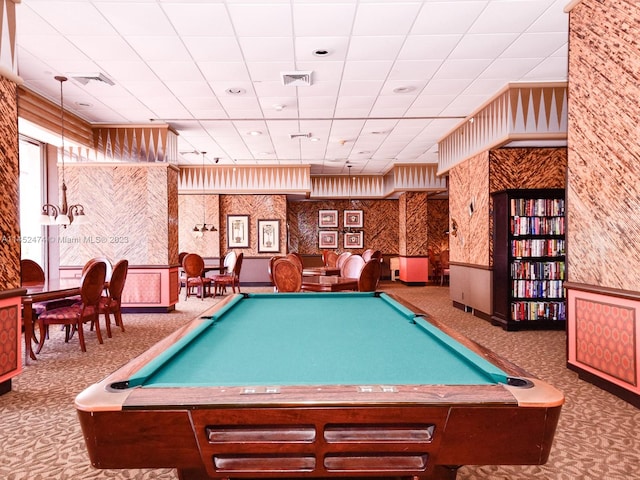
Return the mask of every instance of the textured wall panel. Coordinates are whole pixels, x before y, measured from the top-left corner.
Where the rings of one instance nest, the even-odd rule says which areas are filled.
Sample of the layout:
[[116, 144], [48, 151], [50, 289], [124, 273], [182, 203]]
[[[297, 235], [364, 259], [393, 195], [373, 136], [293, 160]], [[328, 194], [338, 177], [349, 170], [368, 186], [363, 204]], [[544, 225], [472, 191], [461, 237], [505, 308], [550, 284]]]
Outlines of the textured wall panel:
[[490, 150], [490, 191], [495, 192], [507, 189], [558, 188], [565, 188], [566, 184], [567, 158], [567, 148], [505, 148]]
[[400, 196], [403, 203], [404, 200], [406, 212], [405, 216], [406, 256], [427, 256], [428, 254], [427, 194], [423, 192], [408, 192]]
[[77, 266], [96, 256], [105, 256], [115, 262], [122, 258], [128, 259], [131, 265], [169, 265], [170, 249], [177, 263], [177, 227], [171, 225], [177, 225], [177, 198], [170, 200], [170, 195], [177, 195], [177, 188], [170, 187], [173, 167], [166, 164], [111, 164], [67, 164], [65, 169], [69, 203], [83, 203], [90, 223], [86, 225], [72, 225], [65, 229], [60, 229], [60, 266]]
[[638, 386], [638, 373], [636, 369], [637, 362], [636, 355], [639, 347], [634, 343], [637, 339], [635, 330], [636, 326], [635, 309], [629, 307], [625, 308], [607, 303], [602, 303], [582, 298], [575, 298], [575, 357], [577, 362], [595, 369], [602, 373], [609, 375], [633, 386]]
[[20, 287], [20, 242], [15, 241], [19, 236], [19, 214], [15, 206], [19, 204], [19, 194], [18, 190], [19, 180], [18, 136], [16, 93], [16, 87], [14, 83], [0, 76], [0, 183], [1, 187], [0, 192], [0, 233], [2, 237], [0, 243], [0, 289], [3, 290]]
[[428, 249], [432, 250], [434, 254], [438, 255], [441, 251], [449, 248], [449, 236], [445, 233], [448, 229], [449, 217], [449, 200], [428, 199], [427, 204], [427, 225]]
[[18, 317], [19, 311], [16, 305], [0, 308], [0, 378], [7, 374], [14, 372], [19, 368], [18, 362], [21, 361], [18, 348], [19, 343], [15, 339], [20, 339], [21, 335], [19, 329], [20, 321]]
[[[184, 194], [178, 196], [179, 206], [179, 251], [182, 252], [196, 253], [204, 257], [220, 257], [220, 243], [221, 225], [219, 211], [219, 196], [210, 194], [190, 195]], [[205, 219], [208, 226], [214, 225], [217, 231], [213, 232], [203, 232], [202, 237], [194, 237], [193, 230], [195, 225], [200, 226]]]
[[[304, 254], [317, 254], [321, 252], [318, 246], [318, 239], [319, 231], [338, 231], [338, 251], [344, 251], [343, 234], [339, 232], [343, 229], [344, 210], [363, 210], [364, 249], [347, 249], [353, 253], [361, 253], [367, 248], [379, 250], [385, 254], [398, 254], [398, 200], [354, 200], [350, 203], [344, 199], [334, 201], [308, 201], [290, 202], [288, 218], [291, 250]], [[318, 228], [318, 212], [323, 209], [338, 210], [338, 228]]]
[[[162, 277], [161, 273], [148, 272], [144, 273], [131, 272], [128, 276], [122, 296], [122, 303], [133, 306], [137, 304], [157, 305], [161, 305], [162, 295], [161, 284]], [[177, 291], [177, 279], [175, 279], [175, 288]]]
[[245, 257], [252, 256], [271, 257], [275, 253], [258, 253], [257, 222], [262, 219], [275, 219], [280, 220], [280, 239], [281, 253], [286, 253], [286, 232], [287, 204], [285, 195], [220, 195], [220, 224], [218, 228], [220, 232], [220, 245], [221, 255], [225, 255], [228, 251], [227, 232], [227, 215], [249, 215], [249, 248], [232, 248], [238, 253], [243, 252]]
[[[456, 166], [450, 170], [449, 187], [450, 232], [449, 239], [451, 261], [460, 263], [483, 266], [489, 266], [490, 261], [489, 202], [489, 157], [488, 152], [483, 152]], [[453, 223], [454, 219], [457, 226], [456, 235], [453, 234]], [[473, 205], [473, 214], [470, 214], [470, 205]]]
[[640, 291], [640, 250], [637, 245], [640, 234], [640, 130], [637, 123], [640, 116], [640, 28], [637, 0], [602, 1], [584, 0], [571, 11], [569, 72], [571, 80], [569, 96], [570, 148], [568, 162], [569, 176], [568, 195], [568, 277], [569, 281], [633, 291]]

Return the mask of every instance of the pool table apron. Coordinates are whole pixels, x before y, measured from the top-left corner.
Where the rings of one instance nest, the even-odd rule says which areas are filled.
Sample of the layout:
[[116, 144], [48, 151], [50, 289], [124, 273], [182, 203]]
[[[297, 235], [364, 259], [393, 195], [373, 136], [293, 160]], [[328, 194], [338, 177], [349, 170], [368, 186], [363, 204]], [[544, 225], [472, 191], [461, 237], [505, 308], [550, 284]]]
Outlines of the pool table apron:
[[123, 396], [121, 411], [78, 411], [92, 464], [99, 468], [171, 468], [203, 470], [212, 478], [269, 476], [293, 477], [374, 476], [418, 476], [426, 479], [437, 478], [438, 466], [473, 464], [541, 464], [547, 461], [560, 411], [560, 405], [519, 405], [513, 387], [498, 385], [473, 386], [397, 386], [387, 392], [378, 387], [366, 391], [361, 386], [325, 387], [310, 396], [308, 387], [284, 387], [273, 394], [262, 388], [252, 392], [237, 388], [137, 388], [117, 394]]

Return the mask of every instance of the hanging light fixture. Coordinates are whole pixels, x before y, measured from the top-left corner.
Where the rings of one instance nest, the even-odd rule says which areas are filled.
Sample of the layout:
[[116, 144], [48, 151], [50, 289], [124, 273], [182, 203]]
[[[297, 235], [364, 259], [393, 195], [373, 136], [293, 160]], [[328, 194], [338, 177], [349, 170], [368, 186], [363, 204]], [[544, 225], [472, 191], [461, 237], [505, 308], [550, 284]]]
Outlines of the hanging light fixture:
[[61, 225], [65, 228], [75, 221], [76, 224], [83, 224], [87, 223], [83, 205], [79, 204], [74, 204], [68, 207], [67, 194], [67, 187], [65, 181], [65, 163], [64, 112], [63, 83], [67, 81], [67, 77], [61, 76], [55, 76], [54, 79], [60, 82], [60, 120], [61, 133], [62, 165], [61, 170], [62, 174], [61, 197], [61, 204], [59, 207], [55, 205], [47, 203], [42, 206], [41, 219], [40, 223], [44, 225]]
[[206, 152], [202, 152], [202, 191], [203, 213], [203, 220], [202, 224], [196, 224], [193, 229], [193, 233], [195, 238], [201, 238], [205, 232], [213, 232], [217, 231], [216, 227], [212, 224], [213, 225], [208, 226], [206, 222], [206, 207], [205, 184], [205, 156]]
[[[351, 171], [352, 165], [347, 164], [348, 172], [348, 196], [349, 208], [353, 210], [353, 204], [351, 196], [352, 190], [352, 183], [354, 179], [351, 176]], [[350, 226], [345, 226], [342, 231], [343, 234], [350, 233], [357, 233], [360, 231]]]

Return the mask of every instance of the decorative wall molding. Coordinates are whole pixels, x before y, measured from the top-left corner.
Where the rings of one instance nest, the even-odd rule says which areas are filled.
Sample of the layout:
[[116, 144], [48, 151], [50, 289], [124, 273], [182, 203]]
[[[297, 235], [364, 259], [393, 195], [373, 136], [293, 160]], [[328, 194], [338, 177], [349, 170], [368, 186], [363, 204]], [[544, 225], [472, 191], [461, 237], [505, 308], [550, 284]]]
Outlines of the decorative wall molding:
[[311, 178], [312, 187], [311, 194], [312, 199], [358, 198], [363, 199], [371, 198], [378, 199], [408, 191], [441, 192], [447, 190], [446, 178], [437, 176], [437, 164], [398, 164], [386, 175], [375, 176], [371, 175], [367, 176], [359, 175], [350, 177], [342, 175], [338, 176], [315, 176]]
[[15, 6], [17, 2], [13, 0], [0, 0], [0, 75], [4, 76], [15, 83], [20, 84], [23, 82], [18, 75], [17, 67], [16, 44], [16, 19]]
[[550, 82], [533, 84], [515, 83], [509, 84], [495, 96], [468, 117], [439, 141], [439, 163], [438, 174], [444, 174], [455, 165], [485, 150], [499, 147], [509, 143], [519, 146], [525, 146], [525, 142], [542, 146], [546, 141], [557, 146], [566, 141], [568, 125], [567, 82]]
[[168, 124], [162, 125], [116, 125], [96, 126], [92, 128], [93, 134], [93, 147], [95, 151], [97, 161], [117, 160], [131, 162], [156, 162], [177, 163], [178, 156], [177, 147], [177, 134]]
[[261, 166], [226, 166], [221, 166], [188, 166], [180, 167], [178, 189], [181, 194], [190, 193], [202, 193], [204, 184], [205, 193], [230, 194], [269, 193], [307, 194], [311, 191], [310, 176], [310, 169], [309, 165], [293, 166], [265, 165]]

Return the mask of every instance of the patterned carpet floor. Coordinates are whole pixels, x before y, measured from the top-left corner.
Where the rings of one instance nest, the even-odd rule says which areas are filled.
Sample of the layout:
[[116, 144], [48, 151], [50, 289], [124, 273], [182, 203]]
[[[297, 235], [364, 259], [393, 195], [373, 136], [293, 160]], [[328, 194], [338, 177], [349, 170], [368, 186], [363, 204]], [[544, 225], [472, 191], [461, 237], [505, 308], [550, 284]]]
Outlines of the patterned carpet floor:
[[[178, 478], [175, 470], [97, 470], [90, 466], [73, 403], [75, 396], [89, 385], [101, 379], [214, 304], [218, 299], [192, 299], [178, 303], [176, 312], [165, 314], [125, 314], [126, 333], [115, 329], [112, 338], [99, 345], [92, 331], [87, 334], [88, 353], [82, 353], [75, 338], [65, 345], [62, 332], [53, 330], [38, 360], [25, 365], [23, 373], [13, 379], [13, 391], [0, 397], [0, 480], [54, 480], [88, 479], [173, 480]], [[525, 332], [508, 332], [451, 306], [446, 286], [407, 287], [397, 282], [383, 282], [381, 289], [397, 295], [563, 391], [566, 397], [549, 463], [542, 466], [464, 466], [459, 471], [458, 480], [517, 480], [532, 479], [555, 480], [621, 480], [640, 479], [640, 410], [613, 396], [577, 378], [576, 374], [566, 368], [566, 333], [559, 331]], [[269, 288], [243, 288], [243, 291], [269, 291]]]

